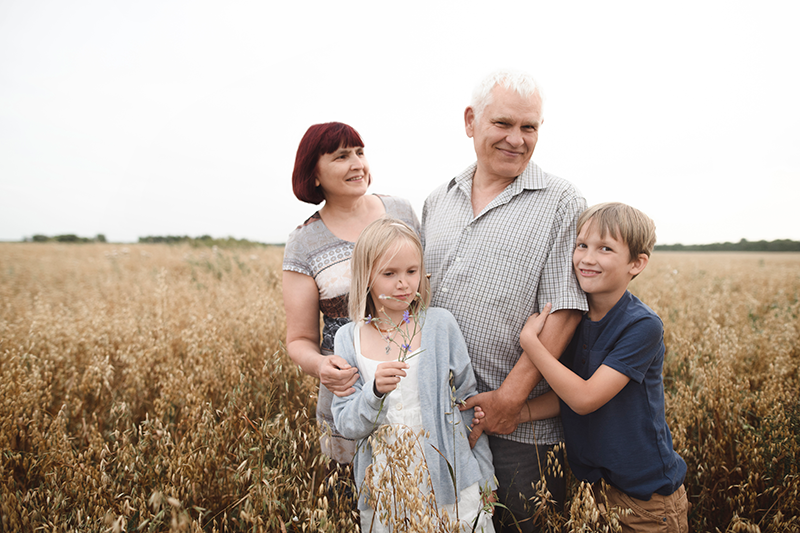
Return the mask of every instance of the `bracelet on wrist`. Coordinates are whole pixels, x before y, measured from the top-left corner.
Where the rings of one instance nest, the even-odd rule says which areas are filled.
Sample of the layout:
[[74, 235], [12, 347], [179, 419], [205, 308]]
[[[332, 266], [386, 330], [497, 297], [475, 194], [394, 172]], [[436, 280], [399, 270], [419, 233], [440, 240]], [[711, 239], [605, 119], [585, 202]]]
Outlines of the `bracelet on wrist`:
[[379, 398], [383, 398], [384, 394], [378, 391], [376, 381], [373, 381], [373, 391], [376, 397]]

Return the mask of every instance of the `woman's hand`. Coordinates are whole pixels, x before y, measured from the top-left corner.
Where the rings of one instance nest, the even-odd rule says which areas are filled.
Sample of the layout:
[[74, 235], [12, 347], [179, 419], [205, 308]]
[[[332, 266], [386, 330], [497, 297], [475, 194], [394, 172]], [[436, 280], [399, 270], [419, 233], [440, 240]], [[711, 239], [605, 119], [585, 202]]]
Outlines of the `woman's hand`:
[[347, 396], [355, 392], [354, 385], [358, 378], [358, 371], [357, 367], [352, 366], [345, 360], [341, 357], [336, 355], [322, 356], [318, 372], [321, 383], [335, 395], [341, 397]]
[[405, 369], [409, 368], [408, 363], [397, 361], [392, 361], [379, 364], [375, 373], [375, 389], [381, 394], [386, 394], [396, 389], [401, 378], [406, 376]]

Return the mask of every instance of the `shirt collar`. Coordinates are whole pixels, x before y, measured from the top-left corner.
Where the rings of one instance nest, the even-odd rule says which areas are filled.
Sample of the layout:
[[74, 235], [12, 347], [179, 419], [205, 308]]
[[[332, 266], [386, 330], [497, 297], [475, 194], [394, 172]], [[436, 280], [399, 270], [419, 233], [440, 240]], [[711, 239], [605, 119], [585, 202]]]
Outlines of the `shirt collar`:
[[[526, 189], [534, 190], [547, 188], [547, 179], [545, 173], [533, 161], [529, 161], [529, 163], [523, 172], [518, 176], [510, 187], [513, 195]], [[472, 180], [477, 168], [477, 160], [459, 174], [454, 177], [448, 185], [448, 191], [457, 185], [464, 190], [467, 194], [471, 193]]]

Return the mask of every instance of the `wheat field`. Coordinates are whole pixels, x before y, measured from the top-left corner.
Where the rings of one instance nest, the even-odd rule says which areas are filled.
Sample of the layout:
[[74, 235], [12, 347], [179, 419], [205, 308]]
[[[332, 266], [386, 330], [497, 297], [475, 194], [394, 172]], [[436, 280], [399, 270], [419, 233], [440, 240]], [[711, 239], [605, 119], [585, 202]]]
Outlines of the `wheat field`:
[[[3, 243], [0, 252], [0, 532], [137, 531], [356, 531], [356, 523], [346, 504], [325, 487], [326, 460], [320, 456], [314, 416], [315, 380], [304, 376], [284, 353], [285, 319], [281, 300], [281, 247], [217, 248], [157, 245]], [[799, 531], [800, 383], [800, 254], [656, 253], [647, 269], [630, 288], [664, 319], [667, 350], [664, 374], [667, 412], [675, 447], [689, 465], [686, 485], [692, 507], [689, 524], [694, 531]], [[587, 488], [571, 480], [565, 516], [541, 515], [547, 530], [591, 531], [603, 529], [587, 508]]]

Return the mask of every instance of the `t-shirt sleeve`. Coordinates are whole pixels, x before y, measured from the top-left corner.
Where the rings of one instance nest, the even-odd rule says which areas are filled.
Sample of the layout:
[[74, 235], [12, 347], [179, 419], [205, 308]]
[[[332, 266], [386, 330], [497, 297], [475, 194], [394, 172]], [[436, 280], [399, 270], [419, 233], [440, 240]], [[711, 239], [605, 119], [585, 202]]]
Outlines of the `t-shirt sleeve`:
[[303, 245], [298, 234], [298, 230], [294, 230], [290, 235], [285, 246], [282, 270], [296, 272], [313, 277], [313, 273], [310, 265], [308, 261], [308, 256], [307, 251]]
[[418, 218], [410, 202], [406, 199], [394, 197], [388, 197], [387, 214], [404, 222], [410, 226], [419, 236], [421, 233], [421, 226]]
[[603, 364], [623, 374], [636, 383], [641, 383], [644, 379], [647, 370], [661, 353], [663, 344], [663, 325], [657, 317], [644, 317], [629, 325], [602, 361]]

